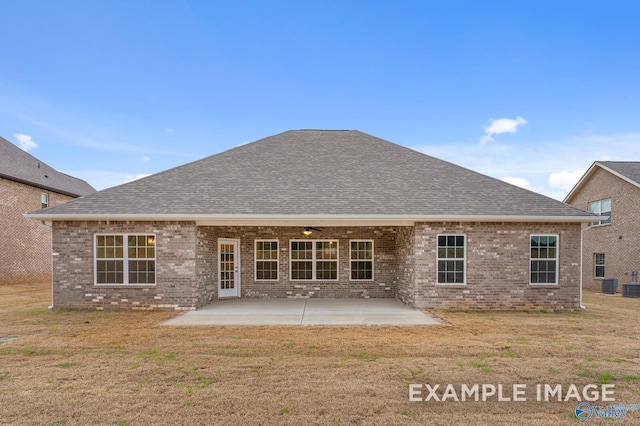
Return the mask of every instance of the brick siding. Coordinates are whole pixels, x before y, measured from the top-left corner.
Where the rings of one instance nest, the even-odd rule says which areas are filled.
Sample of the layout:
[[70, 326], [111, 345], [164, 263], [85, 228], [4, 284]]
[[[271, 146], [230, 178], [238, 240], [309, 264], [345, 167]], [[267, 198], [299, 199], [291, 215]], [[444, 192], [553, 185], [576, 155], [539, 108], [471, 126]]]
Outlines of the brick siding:
[[[563, 310], [579, 308], [579, 260], [580, 224], [425, 223], [410, 227], [328, 227], [305, 238], [300, 227], [230, 227], [198, 226], [190, 222], [110, 222], [55, 222], [53, 235], [54, 257], [54, 308], [115, 309], [193, 309], [217, 300], [218, 271], [217, 256], [219, 238], [240, 239], [241, 298], [303, 298], [316, 297], [361, 298], [396, 297], [411, 305], [423, 308], [452, 309], [536, 309]], [[94, 286], [93, 281], [93, 234], [106, 233], [156, 233], [156, 286]], [[337, 281], [289, 281], [289, 243], [290, 239], [338, 239], [339, 256]], [[456, 287], [436, 285], [436, 236], [443, 233], [465, 234], [467, 238], [467, 285]], [[559, 286], [529, 286], [529, 243], [531, 234], [557, 234], [560, 238]], [[256, 239], [279, 240], [279, 277], [277, 281], [259, 282], [254, 279], [254, 245]], [[349, 281], [349, 243], [351, 239], [374, 240], [374, 281]]]
[[51, 245], [52, 241], [50, 224], [44, 224], [39, 221], [25, 218], [23, 214], [41, 209], [41, 193], [47, 193], [49, 198], [49, 206], [54, 206], [73, 199], [72, 197], [6, 179], [0, 177], [0, 285], [45, 282], [51, 282], [52, 276]]
[[[132, 223], [112, 221], [108, 224], [104, 222], [55, 222], [53, 229], [53, 304], [54, 308], [101, 309], [151, 309], [162, 310], [193, 309], [203, 303], [195, 272], [197, 263], [196, 250], [196, 225], [191, 222], [142, 222]], [[95, 233], [130, 233], [141, 234], [152, 233], [156, 235], [156, 286], [118, 286], [94, 285], [94, 237]]]
[[638, 212], [640, 212], [640, 188], [598, 167], [590, 178], [573, 198], [571, 205], [587, 211], [589, 202], [610, 198], [612, 206], [612, 222], [608, 224], [594, 227], [583, 232], [583, 268], [582, 272], [583, 286], [587, 288], [600, 289], [602, 278], [595, 278], [594, 261], [594, 253], [605, 253], [605, 276], [609, 278], [617, 278], [619, 282], [618, 292], [621, 292], [622, 283], [631, 282], [631, 277], [627, 272], [640, 270], [640, 222], [638, 222]]
[[[414, 306], [424, 308], [467, 310], [570, 310], [579, 309], [580, 237], [580, 224], [491, 223], [422, 223], [415, 225]], [[529, 285], [530, 251], [530, 237], [534, 234], [559, 234], [559, 285]], [[437, 285], [437, 234], [466, 234], [466, 285]]]
[[[342, 298], [394, 298], [396, 293], [396, 241], [397, 228], [392, 227], [386, 228], [365, 227], [347, 228], [326, 228], [321, 232], [316, 231], [310, 236], [303, 236], [301, 227], [203, 227], [201, 231], [206, 234], [209, 242], [213, 244], [210, 252], [217, 253], [217, 238], [239, 239], [241, 254], [241, 285], [242, 297], [255, 298], [308, 298], [312, 297], [327, 298], [335, 297]], [[289, 243], [291, 239], [302, 240], [338, 240], [338, 281], [289, 281]], [[350, 240], [374, 240], [374, 281], [350, 281], [350, 266], [349, 262]], [[277, 281], [258, 281], [254, 279], [255, 239], [279, 241], [279, 271]], [[217, 293], [217, 256], [213, 264], [215, 285]]]

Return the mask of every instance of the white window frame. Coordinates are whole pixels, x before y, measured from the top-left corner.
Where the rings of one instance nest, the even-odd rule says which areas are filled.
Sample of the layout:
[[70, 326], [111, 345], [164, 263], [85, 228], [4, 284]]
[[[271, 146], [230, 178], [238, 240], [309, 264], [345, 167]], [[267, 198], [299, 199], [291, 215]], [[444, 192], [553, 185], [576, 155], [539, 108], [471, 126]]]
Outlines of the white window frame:
[[[531, 234], [529, 240], [529, 285], [534, 286], [557, 286], [559, 283], [559, 265], [560, 243], [560, 239], [558, 234]], [[548, 261], [552, 260], [555, 261], [555, 282], [551, 283], [532, 283], [531, 281], [532, 265], [534, 260], [537, 261]], [[531, 255], [531, 242], [534, 237], [555, 237], [556, 239], [555, 254], [557, 255], [553, 258], [533, 258]]]
[[[279, 281], [280, 277], [280, 271], [279, 269], [280, 265], [279, 258], [280, 244], [278, 239], [255, 239], [254, 242], [254, 280], [260, 282], [275, 282]], [[275, 261], [276, 263], [276, 279], [271, 279], [258, 278], [258, 262], [264, 262], [266, 261], [272, 262]], [[262, 242], [268, 242], [277, 244], [276, 253], [276, 259], [271, 259], [267, 260], [263, 259], [258, 259], [258, 244]]]
[[[354, 239], [349, 241], [349, 281], [364, 281], [369, 282], [374, 281], [375, 277], [375, 247], [374, 240], [370, 239]], [[371, 262], [371, 279], [356, 279], [352, 278], [352, 262], [360, 262], [362, 261], [367, 262]], [[371, 243], [371, 259], [354, 259], [351, 257], [352, 253], [352, 243], [361, 243], [359, 242]]]
[[42, 193], [41, 194], [41, 208], [47, 208], [49, 205], [49, 194], [45, 192], [44, 192]]
[[[94, 234], [93, 245], [94, 255], [94, 284], [95, 286], [146, 287], [152, 287], [156, 286], [157, 280], [157, 237], [155, 233], [139, 232], [141, 233], [98, 233]], [[155, 249], [153, 258], [134, 258], [137, 260], [154, 260], [156, 267], [154, 271], [155, 275], [155, 283], [129, 283], [129, 271], [128, 240], [128, 236], [143, 236], [153, 236], [155, 242], [154, 245]], [[98, 260], [123, 260], [123, 283], [98, 283]], [[97, 258], [97, 239], [101, 236], [123, 236], [123, 258]]]
[[[594, 278], [605, 278], [606, 270], [606, 257], [605, 253], [600, 252], [598, 253], [594, 253], [593, 260], [593, 261], [594, 269], [593, 267]], [[603, 275], [598, 277], [597, 272], [597, 266], [601, 266], [603, 270]], [[597, 261], [598, 255], [602, 256], [603, 263], [599, 264]]]
[[[467, 238], [466, 234], [437, 234], [435, 244], [436, 242], [436, 284], [440, 286], [462, 286], [467, 284], [467, 255], [466, 257], [467, 249]], [[439, 280], [439, 260], [462, 260], [463, 264], [463, 282], [459, 283], [455, 283], [441, 282]], [[463, 237], [463, 241], [464, 245], [463, 250], [463, 258], [447, 258], [449, 257], [441, 258], [439, 256], [439, 237]]]
[[[289, 241], [289, 280], [294, 282], [317, 281], [324, 281], [335, 282], [339, 281], [339, 274], [340, 270], [339, 263], [340, 258], [339, 247], [339, 240], [335, 239], [316, 239], [312, 240], [304, 239], [293, 239]], [[294, 261], [299, 261], [299, 259], [293, 259], [291, 247], [293, 242], [312, 242], [312, 259], [305, 259], [305, 261], [312, 261], [312, 279], [293, 279], [292, 266]], [[316, 248], [316, 242], [334, 242], [336, 245], [336, 260], [317, 259]], [[317, 262], [321, 262], [324, 261], [336, 262], [336, 279], [316, 279], [317, 266]]]
[[[592, 226], [610, 225], [612, 221], [612, 202], [611, 198], [604, 199], [593, 201], [588, 203], [588, 211], [595, 214], [602, 215], [608, 213], [608, 219], [592, 223]], [[609, 205], [609, 210], [603, 212], [602, 207], [602, 203], [608, 201]], [[594, 207], [592, 210], [592, 205]]]

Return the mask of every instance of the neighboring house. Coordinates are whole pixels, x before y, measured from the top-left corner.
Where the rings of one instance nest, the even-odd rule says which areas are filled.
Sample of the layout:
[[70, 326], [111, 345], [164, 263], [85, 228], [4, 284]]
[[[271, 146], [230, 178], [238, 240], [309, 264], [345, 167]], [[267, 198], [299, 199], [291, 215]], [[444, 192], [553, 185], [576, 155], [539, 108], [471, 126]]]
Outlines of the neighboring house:
[[624, 162], [600, 161], [594, 163], [567, 196], [565, 202], [579, 208], [607, 216], [606, 220], [585, 224], [588, 228], [583, 230], [583, 286], [600, 290], [602, 278], [617, 278], [619, 282], [618, 291], [620, 292], [623, 283], [632, 281], [631, 271], [640, 271], [640, 223], [638, 215], [640, 211], [640, 162]]
[[194, 309], [222, 298], [244, 297], [249, 298], [396, 298], [418, 308], [467, 309], [531, 309], [572, 310], [580, 307], [580, 225], [597, 217], [557, 201], [357, 131], [300, 130], [284, 132], [228, 151], [64, 204], [30, 214], [30, 218], [53, 221], [54, 276], [53, 281], [53, 306], [57, 308]]
[[52, 275], [51, 247], [52, 243], [51, 225], [24, 218], [25, 214], [44, 207], [55, 206], [78, 197], [96, 192], [90, 185], [79, 179], [60, 173], [8, 141], [0, 137], [0, 284], [12, 284], [51, 281]]

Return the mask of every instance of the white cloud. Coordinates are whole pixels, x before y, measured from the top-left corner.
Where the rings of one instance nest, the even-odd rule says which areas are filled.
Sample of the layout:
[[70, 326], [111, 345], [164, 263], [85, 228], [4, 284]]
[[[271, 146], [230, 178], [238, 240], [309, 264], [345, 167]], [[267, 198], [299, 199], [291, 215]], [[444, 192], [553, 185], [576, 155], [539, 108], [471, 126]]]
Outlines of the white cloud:
[[640, 132], [603, 135], [581, 135], [549, 140], [540, 139], [536, 144], [520, 144], [509, 146], [494, 143], [483, 145], [473, 141], [450, 144], [438, 144], [418, 146], [413, 148], [427, 154], [499, 179], [508, 178], [526, 179], [529, 184], [528, 189], [562, 201], [587, 169], [596, 161], [640, 161]]
[[29, 151], [30, 150], [35, 149], [39, 146], [32, 140], [32, 137], [24, 134], [15, 133], [14, 136], [17, 140], [20, 147], [22, 149], [25, 151]]
[[507, 133], [516, 133], [519, 127], [527, 123], [527, 120], [517, 115], [516, 119], [512, 119], [504, 118], [494, 120], [490, 118], [491, 124], [485, 127], [485, 135], [480, 138], [479, 140], [482, 145], [486, 144], [487, 142], [494, 141], [493, 136], [498, 134]]
[[526, 189], [531, 189], [531, 187], [529, 181], [525, 178], [510, 177], [506, 177], [501, 180], [503, 181], [516, 186]]
[[142, 159], [143, 162], [150, 161], [150, 158], [146, 156], [143, 156]]
[[587, 169], [582, 168], [571, 171], [566, 171], [554, 172], [549, 175], [548, 182], [550, 187], [562, 189], [566, 191], [570, 191], [585, 173]]
[[172, 128], [166, 128], [164, 129], [165, 133], [170, 134], [174, 132], [174, 129]]
[[127, 182], [138, 180], [148, 176], [150, 176], [150, 174], [138, 174], [134, 175], [126, 174], [125, 177]]
[[133, 181], [149, 176], [149, 174], [136, 174], [120, 172], [114, 172], [98, 170], [62, 170], [63, 173], [85, 180], [97, 190], [101, 190]]

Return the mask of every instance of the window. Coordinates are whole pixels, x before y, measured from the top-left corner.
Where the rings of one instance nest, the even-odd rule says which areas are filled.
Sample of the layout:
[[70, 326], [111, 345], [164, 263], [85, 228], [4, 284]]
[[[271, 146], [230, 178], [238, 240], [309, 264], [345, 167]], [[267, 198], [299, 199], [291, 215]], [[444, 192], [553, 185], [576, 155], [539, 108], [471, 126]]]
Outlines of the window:
[[437, 245], [437, 280], [438, 284], [465, 284], [465, 235], [439, 235]]
[[142, 235], [95, 235], [95, 284], [136, 285], [155, 285], [155, 235], [146, 234]]
[[530, 250], [531, 254], [530, 269], [530, 284], [557, 284], [558, 252], [558, 236], [552, 235], [532, 235], [530, 241]]
[[589, 202], [588, 207], [588, 212], [598, 214], [604, 216], [608, 216], [608, 219], [603, 220], [598, 222], [593, 222], [592, 225], [596, 225], [611, 224], [611, 199], [605, 199], [599, 201]]
[[291, 280], [338, 280], [338, 240], [291, 240], [290, 265], [290, 276]]
[[278, 241], [267, 241], [255, 240], [255, 280], [260, 281], [265, 280], [278, 280], [278, 266], [279, 264], [278, 260], [279, 256], [278, 249]]
[[373, 280], [373, 241], [369, 240], [352, 240], [350, 243], [350, 280]]
[[605, 254], [603, 253], [595, 253], [594, 256], [594, 276], [597, 277], [605, 277]]
[[43, 208], [43, 209], [48, 207], [49, 201], [48, 193], [41, 193], [41, 208]]

